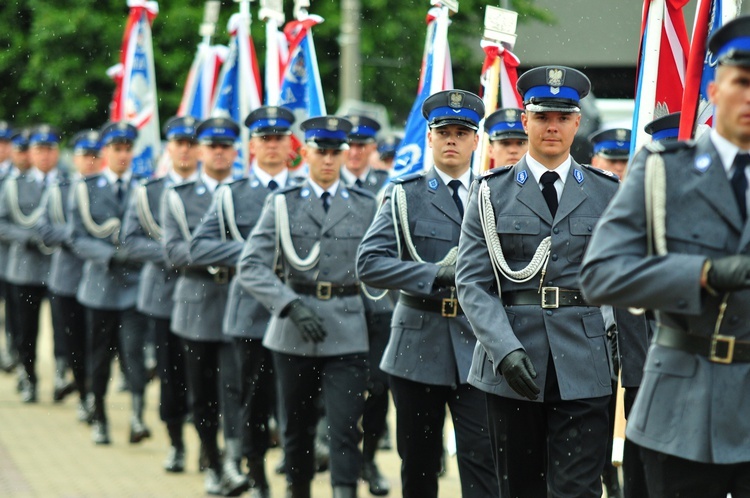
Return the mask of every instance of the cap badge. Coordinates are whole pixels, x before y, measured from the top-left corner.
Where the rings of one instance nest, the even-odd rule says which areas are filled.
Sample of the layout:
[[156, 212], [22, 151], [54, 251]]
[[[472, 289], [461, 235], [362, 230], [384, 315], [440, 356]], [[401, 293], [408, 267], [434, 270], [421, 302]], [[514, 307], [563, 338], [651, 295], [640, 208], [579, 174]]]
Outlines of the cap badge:
[[559, 87], [563, 85], [565, 73], [563, 69], [553, 68], [548, 71], [547, 78], [547, 84], [553, 87]]
[[459, 92], [452, 92], [449, 96], [449, 106], [452, 108], [461, 108], [463, 105], [464, 95]]
[[184, 121], [185, 125], [191, 127], [195, 125], [196, 120], [194, 117], [190, 116], [186, 117], [185, 116]]
[[507, 122], [515, 122], [516, 120], [516, 111], [512, 109], [507, 109], [505, 112], [505, 118]]
[[616, 140], [621, 142], [625, 142], [627, 138], [627, 130], [623, 129], [617, 129], [616, 132]]
[[117, 123], [117, 129], [122, 131], [126, 131], [128, 128], [128, 123], [123, 121]]
[[349, 119], [353, 126], [355, 126], [355, 127], [359, 125], [359, 120], [360, 122], [359, 116], [351, 116]]
[[277, 124], [277, 120], [275, 119], [270, 119], [269, 121], [269, 125], [271, 126], [275, 126]]
[[98, 133], [95, 131], [91, 131], [86, 134], [86, 139], [92, 141], [96, 141], [99, 137], [98, 138]]
[[329, 118], [326, 124], [326, 128], [330, 131], [336, 131], [338, 127], [339, 121], [337, 118]]
[[278, 112], [277, 108], [273, 107], [271, 107], [267, 109], [267, 113], [268, 117], [273, 118], [277, 117], [278, 113]]

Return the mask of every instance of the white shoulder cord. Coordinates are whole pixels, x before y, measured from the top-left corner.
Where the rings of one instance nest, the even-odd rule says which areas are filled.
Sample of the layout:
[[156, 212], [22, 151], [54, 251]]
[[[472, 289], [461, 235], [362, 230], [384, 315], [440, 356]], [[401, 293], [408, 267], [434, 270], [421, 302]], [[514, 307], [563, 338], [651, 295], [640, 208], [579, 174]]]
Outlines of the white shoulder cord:
[[320, 254], [320, 242], [316, 241], [311, 250], [307, 258], [301, 259], [294, 248], [291, 236], [286, 198], [284, 194], [279, 194], [274, 197], [276, 216], [277, 246], [276, 254], [278, 256], [279, 252], [279, 243], [285, 257], [294, 268], [300, 271], [306, 271], [310, 270], [316, 266], [319, 260]]
[[235, 241], [244, 242], [245, 239], [242, 236], [236, 223], [235, 212], [232, 191], [230, 187], [227, 185], [221, 188], [217, 195], [217, 209], [219, 217], [222, 239], [222, 241], [226, 241], [226, 229], [228, 229], [232, 237]]
[[76, 184], [76, 196], [80, 215], [85, 228], [92, 236], [103, 239], [111, 236], [114, 244], [119, 246], [119, 233], [121, 222], [118, 218], [112, 217], [104, 221], [101, 225], [96, 223], [90, 213], [90, 200], [87, 185], [85, 181], [81, 181]]
[[167, 201], [168, 207], [176, 222], [182, 234], [184, 240], [189, 242], [192, 238], [185, 212], [184, 205], [179, 195], [176, 191], [170, 189], [167, 193], [168, 196]]
[[498, 271], [510, 281], [518, 283], [526, 282], [532, 278], [541, 270], [543, 277], [549, 259], [551, 243], [551, 236], [546, 237], [542, 240], [530, 262], [525, 268], [517, 271], [511, 270], [504, 256], [497, 231], [495, 214], [490, 197], [490, 188], [486, 181], [480, 183], [478, 208], [480, 221], [484, 234], [498, 287], [498, 294], [501, 294], [501, 283]]
[[14, 222], [18, 225], [25, 229], [32, 229], [40, 219], [46, 207], [46, 193], [42, 195], [39, 205], [27, 216], [21, 210], [18, 203], [18, 193], [17, 178], [11, 177], [6, 180], [7, 184], [7, 200], [9, 209]]
[[[376, 295], [372, 294], [364, 283], [360, 281], [360, 287], [363, 294], [369, 299], [373, 301], [379, 301], [389, 294], [389, 290], [387, 289], [383, 290], [382, 292]], [[377, 197], [379, 206], [378, 213], [376, 213], [376, 217], [384, 206], [383, 199], [385, 189], [383, 188], [379, 193]], [[394, 232], [396, 236], [399, 258], [400, 259], [401, 254], [399, 236], [398, 238], [397, 224], [394, 222]], [[394, 221], [395, 221], [395, 216], [393, 216]], [[392, 204], [393, 207], [393, 201]]]
[[149, 205], [147, 189], [145, 185], [139, 185], [134, 192], [135, 197], [136, 213], [138, 219], [141, 225], [152, 239], [159, 241], [162, 239], [163, 233], [162, 227], [158, 225], [153, 215]]
[[66, 223], [62, 195], [59, 185], [55, 184], [50, 186], [47, 192], [48, 196], [47, 203], [50, 220], [54, 225], [65, 225]]

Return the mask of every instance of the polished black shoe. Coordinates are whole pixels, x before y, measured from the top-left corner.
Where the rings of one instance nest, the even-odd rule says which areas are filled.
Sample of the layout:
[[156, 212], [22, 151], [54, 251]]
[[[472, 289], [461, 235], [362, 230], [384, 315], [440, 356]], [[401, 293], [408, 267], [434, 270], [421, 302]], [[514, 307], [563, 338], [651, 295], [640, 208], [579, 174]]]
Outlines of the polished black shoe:
[[185, 466], [185, 453], [184, 448], [178, 448], [174, 447], [171, 447], [166, 460], [163, 465], [165, 471], [172, 473], [179, 473], [184, 472]]
[[108, 445], [112, 442], [110, 440], [108, 427], [106, 423], [99, 421], [94, 421], [92, 428], [92, 440], [95, 444], [100, 445]]
[[140, 419], [134, 417], [131, 419], [129, 441], [131, 444], [135, 444], [140, 443], [144, 439], [152, 437], [150, 431]]
[[362, 472], [362, 479], [368, 483], [370, 493], [375, 496], [385, 496], [389, 494], [390, 490], [390, 483], [380, 472], [375, 462], [373, 461], [367, 461], [363, 463]]
[[56, 385], [53, 392], [53, 401], [56, 403], [63, 401], [65, 397], [77, 390], [73, 382], [68, 382], [62, 385]]

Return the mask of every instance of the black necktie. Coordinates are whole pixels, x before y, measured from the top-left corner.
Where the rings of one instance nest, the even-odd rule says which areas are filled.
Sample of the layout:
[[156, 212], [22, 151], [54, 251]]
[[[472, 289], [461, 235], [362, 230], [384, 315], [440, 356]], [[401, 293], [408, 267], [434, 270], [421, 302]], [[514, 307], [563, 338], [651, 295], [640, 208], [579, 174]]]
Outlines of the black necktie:
[[362, 179], [361, 181], [358, 177], [355, 181], [355, 184], [358, 188], [362, 188], [363, 184]]
[[734, 172], [731, 179], [731, 184], [743, 221], [746, 221], [747, 217], [747, 211], [746, 194], [748, 186], [748, 182], [745, 172], [746, 167], [750, 164], [750, 154], [744, 153], [738, 153], [733, 163]]
[[548, 171], [543, 174], [540, 179], [540, 182], [543, 187], [542, 189], [542, 193], [550, 211], [553, 217], [556, 215], [558, 204], [557, 192], [553, 184], [559, 179], [558, 173], [553, 171]]
[[452, 188], [453, 192], [452, 196], [458, 210], [461, 218], [463, 218], [464, 214], [464, 207], [459, 195], [459, 189], [462, 184], [459, 180], [454, 179], [449, 182], [448, 186]]
[[278, 184], [275, 180], [271, 179], [268, 184], [267, 187], [269, 190], [274, 191], [278, 188]]
[[122, 179], [119, 177], [116, 181], [116, 194], [118, 201], [118, 202], [122, 202], [124, 195], [124, 184]]
[[326, 212], [328, 212], [330, 206], [329, 199], [331, 194], [326, 191], [322, 193], [321, 198], [323, 207]]

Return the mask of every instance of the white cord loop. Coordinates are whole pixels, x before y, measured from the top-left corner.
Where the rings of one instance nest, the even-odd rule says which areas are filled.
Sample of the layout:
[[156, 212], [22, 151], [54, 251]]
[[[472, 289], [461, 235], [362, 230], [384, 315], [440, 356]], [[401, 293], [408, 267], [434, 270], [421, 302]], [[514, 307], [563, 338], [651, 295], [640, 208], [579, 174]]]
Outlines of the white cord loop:
[[81, 181], [76, 184], [76, 197], [80, 215], [85, 228], [93, 236], [97, 238], [103, 239], [111, 237], [114, 245], [119, 245], [119, 233], [121, 225], [120, 219], [113, 217], [106, 220], [101, 224], [97, 224], [93, 219], [90, 212], [90, 200], [87, 185], [85, 181]]
[[[276, 254], [279, 255], [279, 244], [285, 257], [292, 267], [300, 271], [308, 271], [316, 266], [320, 258], [320, 242], [316, 241], [305, 259], [300, 258], [294, 247], [290, 231], [288, 208], [285, 195], [283, 194], [276, 194], [274, 199], [276, 214], [276, 227], [277, 237]], [[276, 262], [274, 262], [274, 269], [276, 266]]]
[[135, 197], [136, 213], [139, 222], [153, 240], [159, 241], [162, 239], [163, 233], [162, 227], [158, 225], [153, 215], [149, 205], [147, 190], [146, 185], [139, 185], [134, 192]]

